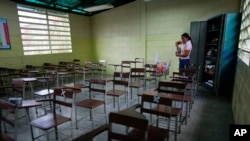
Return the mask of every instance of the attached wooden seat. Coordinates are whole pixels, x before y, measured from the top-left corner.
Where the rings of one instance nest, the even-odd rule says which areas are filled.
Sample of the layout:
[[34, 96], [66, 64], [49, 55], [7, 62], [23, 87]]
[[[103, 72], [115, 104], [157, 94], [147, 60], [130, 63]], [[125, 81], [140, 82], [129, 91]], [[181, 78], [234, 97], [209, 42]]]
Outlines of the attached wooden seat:
[[84, 107], [91, 109], [93, 109], [100, 106], [104, 104], [104, 101], [93, 99], [86, 99], [88, 100], [81, 101], [77, 103], [77, 106]]
[[127, 94], [127, 91], [125, 90], [111, 90], [109, 91], [108, 91], [107, 95], [108, 93], [108, 95], [117, 97]]
[[48, 130], [52, 128], [68, 121], [70, 121], [70, 118], [65, 117], [58, 114], [50, 113], [47, 114], [47, 115], [40, 117], [42, 118], [34, 119], [31, 123], [31, 125], [35, 127], [39, 128], [43, 130]]
[[172, 111], [170, 113], [169, 108], [170, 107], [163, 105], [160, 104], [156, 106], [152, 109], [157, 111], [163, 115], [170, 116], [171, 113], [171, 116], [175, 117], [180, 115], [181, 111], [181, 109], [180, 108], [176, 108], [172, 107]]
[[13, 139], [8, 135], [4, 133], [1, 132], [0, 135], [0, 140], [3, 141], [14, 141], [14, 139]]

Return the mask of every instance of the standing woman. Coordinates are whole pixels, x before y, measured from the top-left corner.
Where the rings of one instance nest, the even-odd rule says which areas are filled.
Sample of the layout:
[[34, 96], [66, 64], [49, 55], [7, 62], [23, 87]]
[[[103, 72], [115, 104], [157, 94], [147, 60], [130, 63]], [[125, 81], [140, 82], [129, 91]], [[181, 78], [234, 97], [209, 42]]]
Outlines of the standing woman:
[[181, 36], [181, 41], [177, 41], [175, 44], [177, 50], [176, 52], [176, 56], [179, 57], [179, 69], [187, 68], [185, 67], [189, 64], [191, 51], [192, 49], [192, 45], [191, 38], [188, 33], [183, 33]]

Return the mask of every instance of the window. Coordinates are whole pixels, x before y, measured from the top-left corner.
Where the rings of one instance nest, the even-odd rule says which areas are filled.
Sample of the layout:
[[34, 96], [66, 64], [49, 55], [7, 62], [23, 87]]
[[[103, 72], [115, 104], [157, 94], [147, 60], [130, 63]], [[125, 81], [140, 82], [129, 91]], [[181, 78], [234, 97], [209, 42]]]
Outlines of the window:
[[249, 66], [250, 64], [250, 0], [244, 0], [243, 2], [242, 0], [242, 5], [241, 9], [242, 15], [241, 28], [240, 33], [239, 44], [238, 57], [245, 63]]
[[68, 14], [63, 12], [48, 10], [46, 9], [29, 6], [23, 5], [18, 4], [17, 6], [19, 19], [20, 28], [23, 47], [24, 53], [24, 55], [33, 55], [46, 54], [67, 53], [71, 53], [72, 51], [71, 41], [70, 26], [69, 21]]

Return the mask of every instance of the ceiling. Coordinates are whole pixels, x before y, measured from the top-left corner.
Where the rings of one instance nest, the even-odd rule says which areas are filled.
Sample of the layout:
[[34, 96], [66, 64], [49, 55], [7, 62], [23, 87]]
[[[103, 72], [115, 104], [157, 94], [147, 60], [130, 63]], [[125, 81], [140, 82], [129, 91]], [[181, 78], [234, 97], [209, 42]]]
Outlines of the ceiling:
[[12, 1], [23, 4], [25, 4], [42, 7], [52, 9], [66, 12], [79, 14], [89, 16], [117, 7], [134, 1], [136, 0], [10, 0]]

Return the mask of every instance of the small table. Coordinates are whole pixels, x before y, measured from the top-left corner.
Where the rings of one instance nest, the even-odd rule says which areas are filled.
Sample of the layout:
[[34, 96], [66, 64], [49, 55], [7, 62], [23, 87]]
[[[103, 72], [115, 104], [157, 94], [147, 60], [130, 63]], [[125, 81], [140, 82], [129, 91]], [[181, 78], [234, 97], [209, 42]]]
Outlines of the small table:
[[37, 81], [37, 78], [33, 77], [28, 77], [26, 78], [14, 78], [17, 79], [22, 80], [24, 82], [23, 85], [23, 98], [25, 98], [26, 93], [25, 86], [26, 82], [28, 84], [31, 90], [32, 95], [34, 91], [33, 88], [31, 81], [32, 82]]
[[69, 84], [65, 84], [64, 87], [73, 89], [81, 91], [81, 89], [87, 87], [83, 84], [79, 83], [67, 83]]
[[113, 66], [115, 70], [116, 73], [116, 71], [118, 66], [121, 66], [121, 64], [107, 64]]
[[26, 111], [27, 116], [29, 123], [31, 121], [30, 118], [29, 112], [29, 108], [36, 107], [37, 106], [41, 106], [42, 104], [42, 102], [38, 102], [35, 100], [22, 100], [22, 105], [18, 106], [19, 110], [20, 109], [24, 108]]

